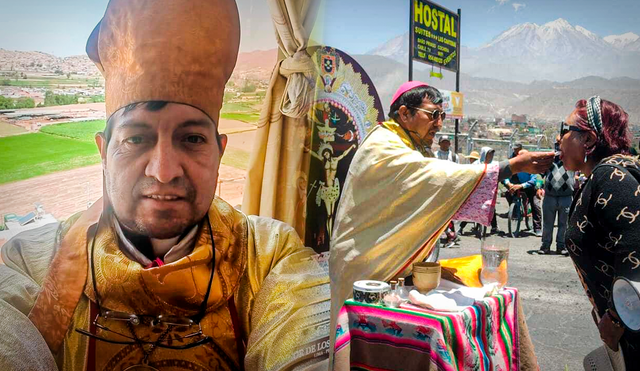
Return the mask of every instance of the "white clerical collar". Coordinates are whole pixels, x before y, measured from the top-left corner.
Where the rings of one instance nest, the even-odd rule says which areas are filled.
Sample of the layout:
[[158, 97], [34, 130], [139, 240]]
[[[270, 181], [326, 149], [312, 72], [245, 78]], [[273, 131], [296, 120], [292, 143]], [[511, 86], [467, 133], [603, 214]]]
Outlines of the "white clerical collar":
[[[120, 249], [127, 258], [140, 264], [144, 267], [149, 267], [155, 263], [148, 259], [143, 253], [139, 251], [125, 235], [116, 217], [111, 213], [111, 223], [118, 239]], [[193, 250], [195, 239], [198, 229], [198, 225], [195, 225], [187, 234], [168, 250], [162, 259], [162, 263], [166, 264], [174, 262], [188, 255]]]

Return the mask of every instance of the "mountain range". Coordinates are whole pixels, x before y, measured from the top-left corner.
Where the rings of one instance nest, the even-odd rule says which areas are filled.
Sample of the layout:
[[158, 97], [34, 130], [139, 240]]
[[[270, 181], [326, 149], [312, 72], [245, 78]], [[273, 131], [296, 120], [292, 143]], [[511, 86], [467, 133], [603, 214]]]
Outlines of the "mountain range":
[[[581, 26], [574, 26], [561, 18], [543, 25], [528, 23], [515, 25], [500, 34], [488, 43], [477, 48], [461, 47], [461, 71], [475, 77], [489, 77], [507, 81], [514, 81], [528, 83], [536, 80], [569, 81], [591, 75], [610, 78], [617, 77], [625, 77], [640, 78], [640, 37], [632, 33], [621, 35], [611, 35], [603, 38]], [[404, 33], [384, 43], [366, 54], [384, 56], [406, 64], [408, 56], [409, 33]]]
[[[570, 113], [577, 100], [597, 94], [622, 106], [630, 115], [631, 122], [640, 124], [640, 36], [630, 33], [601, 37], [580, 26], [573, 26], [562, 18], [543, 25], [528, 23], [513, 26], [479, 48], [461, 47], [461, 90], [465, 95], [465, 114], [470, 116], [493, 117], [508, 117], [512, 114], [526, 114], [532, 117], [555, 120], [564, 118]], [[391, 39], [364, 55], [352, 55], [372, 78], [386, 111], [396, 88], [407, 79], [408, 33]], [[0, 70], [8, 70], [11, 65], [17, 70], [51, 72], [58, 68], [65, 72], [84, 71], [88, 76], [99, 73], [87, 56], [61, 58], [40, 52], [17, 52], [0, 49]], [[234, 76], [238, 78], [257, 78], [268, 81], [277, 57], [277, 49], [239, 54]], [[453, 74], [445, 71], [445, 79], [439, 80], [429, 77], [430, 66], [414, 62], [414, 79], [428, 82], [441, 89], [456, 90]]]
[[[100, 73], [93, 62], [85, 55], [70, 56], [62, 58], [54, 55], [35, 51], [13, 51], [0, 48], [0, 71], [10, 71], [14, 70], [19, 72], [34, 73], [53, 73], [60, 71], [65, 74], [68, 73], [91, 76], [100, 76]], [[239, 53], [234, 73], [249, 78], [264, 80], [268, 80], [277, 59], [277, 48], [266, 50], [260, 50], [243, 53]]]
[[[566, 82], [543, 80], [526, 83], [499, 80], [494, 78], [477, 77], [461, 72], [460, 90], [464, 93], [464, 111], [466, 116], [490, 118], [497, 117], [510, 118], [510, 114], [526, 114], [530, 117], [551, 120], [562, 120], [571, 112], [576, 102], [594, 95], [598, 95], [623, 107], [629, 115], [631, 123], [640, 124], [640, 80], [626, 77], [605, 78], [597, 76], [588, 76]], [[355, 55], [353, 56], [368, 74], [375, 86], [386, 112], [390, 104], [391, 98], [398, 86], [407, 80], [407, 66], [390, 58], [376, 55]], [[426, 81], [440, 89], [455, 90], [455, 78], [441, 80], [429, 79], [429, 70], [415, 70], [413, 78], [417, 80]]]
[[[573, 26], [562, 18], [541, 26], [533, 23], [526, 23], [513, 26], [479, 48], [461, 47], [461, 90], [465, 95], [465, 114], [474, 116], [507, 117], [514, 113], [545, 119], [562, 119], [570, 113], [577, 100], [597, 94], [622, 106], [629, 114], [632, 122], [640, 121], [640, 37], [632, 33], [613, 35], [602, 38], [580, 26]], [[388, 107], [392, 95], [399, 84], [406, 81], [409, 35], [405, 33], [389, 40], [365, 54], [354, 57], [369, 74], [377, 89], [384, 107]], [[441, 89], [455, 90], [455, 79], [451, 73], [445, 74], [445, 80], [438, 80], [428, 77], [431, 66], [415, 62], [413, 79], [427, 81]]]

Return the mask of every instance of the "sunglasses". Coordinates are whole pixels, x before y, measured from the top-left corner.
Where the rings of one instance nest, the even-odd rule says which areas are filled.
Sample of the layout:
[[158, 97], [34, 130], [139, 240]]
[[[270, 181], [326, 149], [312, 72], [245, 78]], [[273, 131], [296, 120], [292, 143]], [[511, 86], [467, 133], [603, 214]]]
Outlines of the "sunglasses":
[[570, 125], [569, 126], [566, 122], [562, 121], [560, 124], [560, 137], [562, 137], [570, 131], [581, 132], [586, 132], [587, 130], [582, 129], [576, 126]]
[[440, 118], [445, 121], [446, 116], [445, 112], [438, 109], [431, 111], [422, 108], [416, 107], [409, 107], [411, 108], [422, 111], [429, 114], [434, 120], [438, 120], [438, 118]]

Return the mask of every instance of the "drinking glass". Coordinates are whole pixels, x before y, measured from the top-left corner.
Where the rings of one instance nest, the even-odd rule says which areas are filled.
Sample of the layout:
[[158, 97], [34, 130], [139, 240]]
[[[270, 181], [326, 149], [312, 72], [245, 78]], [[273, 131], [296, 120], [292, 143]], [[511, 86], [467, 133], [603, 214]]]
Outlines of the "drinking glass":
[[509, 241], [501, 238], [491, 236], [483, 239], [481, 243], [482, 267], [480, 279], [483, 285], [496, 284], [500, 289], [506, 285], [508, 278], [508, 269], [507, 265], [509, 250]]

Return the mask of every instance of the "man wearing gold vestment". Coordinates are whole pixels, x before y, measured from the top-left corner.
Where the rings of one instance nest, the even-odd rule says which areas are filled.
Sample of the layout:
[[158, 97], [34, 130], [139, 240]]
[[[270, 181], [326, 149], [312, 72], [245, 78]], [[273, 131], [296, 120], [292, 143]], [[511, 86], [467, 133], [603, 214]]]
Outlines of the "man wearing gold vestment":
[[[452, 219], [473, 221], [489, 225], [494, 211], [498, 180], [520, 171], [541, 172], [549, 167], [553, 159], [553, 153], [530, 153], [496, 164], [463, 165], [433, 158], [431, 147], [435, 135], [441, 128], [445, 116], [442, 106], [442, 96], [438, 90], [418, 81], [411, 81], [402, 85], [393, 97], [390, 109], [391, 120], [380, 124], [370, 132], [358, 149], [351, 163], [336, 214], [336, 223], [330, 246], [331, 310], [332, 328], [335, 328], [337, 314], [345, 301], [350, 296], [354, 281], [365, 279], [388, 281], [395, 277], [409, 275], [412, 262], [425, 260], [432, 251], [437, 239]], [[332, 344], [336, 336], [332, 333]]]
[[96, 135], [104, 176], [103, 198], [67, 221], [20, 234], [3, 246], [2, 257], [6, 265], [0, 265], [0, 370], [268, 370], [325, 368], [328, 349], [329, 278], [292, 228], [275, 220], [244, 215], [214, 195], [219, 167], [227, 140], [217, 127], [225, 86], [236, 63], [240, 37], [238, 13], [234, 0], [111, 0], [104, 16], [89, 38], [86, 51], [105, 77], [107, 124], [105, 131]]

